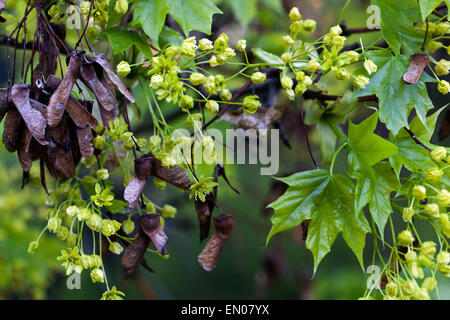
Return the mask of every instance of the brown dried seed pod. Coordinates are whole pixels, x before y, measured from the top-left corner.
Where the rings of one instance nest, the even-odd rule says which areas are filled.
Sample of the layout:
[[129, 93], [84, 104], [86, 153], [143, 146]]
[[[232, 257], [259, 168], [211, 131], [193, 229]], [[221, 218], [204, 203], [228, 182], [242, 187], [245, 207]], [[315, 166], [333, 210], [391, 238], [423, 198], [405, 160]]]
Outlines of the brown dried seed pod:
[[403, 77], [404, 81], [409, 84], [413, 84], [417, 83], [421, 75], [428, 64], [430, 60], [427, 54], [419, 53], [417, 54], [411, 55], [410, 60], [410, 64], [407, 71], [406, 72]]
[[[66, 105], [65, 109], [77, 127], [82, 129], [88, 127], [93, 128], [97, 127], [98, 123], [97, 119], [89, 112], [85, 106], [72, 95], [70, 95]], [[52, 91], [56, 90], [62, 81], [52, 74], [47, 80], [45, 84], [46, 90]]]
[[149, 154], [145, 154], [134, 160], [135, 166], [135, 174], [138, 179], [142, 180], [146, 180], [150, 178], [152, 171], [152, 163], [153, 157]]
[[133, 96], [129, 91], [115, 72], [114, 70], [107, 60], [104, 54], [102, 53], [94, 57], [94, 61], [97, 63], [105, 70], [109, 77], [112, 82], [116, 85], [119, 90], [131, 103], [135, 103], [135, 100]]
[[92, 134], [92, 129], [88, 127], [83, 129], [77, 128], [76, 127], [78, 146], [79, 144], [79, 148], [81, 155], [85, 158], [91, 158], [94, 154], [94, 148], [92, 144], [93, 135]]
[[210, 228], [210, 223], [214, 206], [213, 194], [212, 193], [206, 196], [206, 202], [199, 201], [195, 201], [195, 208], [197, 213], [197, 217], [199, 222], [200, 232], [200, 242], [208, 237]]
[[10, 152], [14, 152], [17, 150], [19, 142], [20, 134], [24, 125], [23, 120], [18, 110], [14, 107], [8, 111], [6, 116], [4, 124], [4, 128], [2, 140], [6, 148]]
[[128, 277], [132, 275], [141, 262], [150, 242], [150, 238], [141, 231], [140, 231], [137, 236], [135, 240], [128, 245], [121, 256], [121, 263], [124, 269], [126, 276]]
[[128, 202], [129, 203], [128, 212], [129, 212], [133, 211], [136, 207], [138, 203], [146, 182], [145, 180], [141, 180], [139, 179], [135, 176], [133, 176], [124, 191], [124, 200]]
[[72, 89], [78, 78], [80, 73], [81, 59], [76, 55], [71, 55], [69, 62], [66, 72], [63, 79], [60, 83], [57, 88], [53, 93], [50, 99], [47, 110], [48, 120], [49, 126], [53, 127], [57, 125], [61, 120], [65, 110], [68, 101], [71, 95]]
[[73, 157], [71, 145], [72, 144], [69, 125], [69, 119], [67, 115], [64, 115], [60, 123], [55, 127], [47, 129], [47, 136], [50, 142], [44, 159], [51, 175], [57, 178], [69, 178], [75, 176], [75, 169], [76, 165]]
[[0, 88], [0, 122], [2, 121], [7, 112], [9, 108], [9, 106], [7, 94], [7, 89], [3, 88]]
[[24, 172], [29, 172], [32, 166], [32, 158], [30, 153], [29, 152], [29, 148], [32, 138], [33, 138], [31, 133], [29, 129], [25, 128], [20, 138], [17, 153], [20, 164]]
[[214, 233], [201, 252], [198, 257], [198, 261], [201, 267], [206, 271], [211, 271], [216, 265], [223, 249], [225, 244], [230, 236], [232, 232], [233, 226], [233, 219], [232, 215], [219, 215], [214, 220]]
[[44, 145], [48, 144], [45, 138], [45, 130], [47, 125], [47, 121], [42, 113], [31, 106], [29, 97], [30, 89], [30, 85], [14, 85], [11, 90], [12, 101], [15, 105], [20, 113], [23, 119], [30, 131], [33, 136], [40, 144]]
[[165, 168], [162, 164], [160, 160], [156, 159], [152, 154], [153, 159], [152, 168], [152, 175], [165, 181], [177, 187], [185, 190], [189, 190], [189, 189], [193, 182], [190, 181], [186, 171], [182, 168], [178, 166], [173, 166], [169, 168]]
[[167, 254], [166, 246], [168, 238], [160, 224], [160, 216], [157, 214], [147, 214], [141, 216], [139, 222], [141, 230], [149, 237], [155, 246], [158, 252], [164, 255]]
[[270, 124], [281, 118], [283, 112], [274, 107], [276, 106], [272, 106], [267, 109], [263, 109], [259, 108], [254, 114], [247, 114], [241, 110], [233, 111], [228, 111], [224, 113], [220, 119], [236, 125], [241, 128], [246, 129], [265, 130], [269, 129]]
[[81, 79], [86, 86], [94, 93], [99, 104], [99, 106], [111, 112], [117, 109], [118, 110], [117, 100], [116, 99], [114, 90], [111, 90], [111, 86], [108, 86], [106, 82], [101, 80], [97, 74], [94, 65], [90, 64], [82, 64], [80, 70]]

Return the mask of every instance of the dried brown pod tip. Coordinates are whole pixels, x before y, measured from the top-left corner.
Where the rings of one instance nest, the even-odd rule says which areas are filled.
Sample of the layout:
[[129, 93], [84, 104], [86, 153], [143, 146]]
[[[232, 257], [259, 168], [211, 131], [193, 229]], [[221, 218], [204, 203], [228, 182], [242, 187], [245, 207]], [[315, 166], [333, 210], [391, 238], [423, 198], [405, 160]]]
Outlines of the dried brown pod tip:
[[167, 253], [166, 246], [168, 238], [163, 229], [160, 223], [160, 216], [157, 214], [147, 214], [140, 217], [140, 227], [143, 232], [149, 237], [155, 246], [158, 252], [164, 255], [168, 254]]
[[427, 54], [419, 53], [417, 54], [411, 55], [410, 60], [410, 66], [409, 66], [407, 71], [404, 75], [403, 78], [405, 82], [409, 84], [413, 84], [417, 83], [422, 73], [428, 64], [430, 60]]
[[215, 268], [221, 253], [223, 249], [225, 244], [230, 236], [232, 232], [233, 226], [233, 219], [232, 215], [219, 215], [214, 220], [214, 233], [201, 252], [198, 257], [198, 261], [201, 267], [206, 271], [210, 271]]
[[135, 271], [141, 262], [150, 242], [150, 239], [144, 233], [140, 231], [137, 236], [135, 240], [128, 245], [121, 256], [121, 263], [124, 269], [125, 273], [127, 277], [131, 276]]

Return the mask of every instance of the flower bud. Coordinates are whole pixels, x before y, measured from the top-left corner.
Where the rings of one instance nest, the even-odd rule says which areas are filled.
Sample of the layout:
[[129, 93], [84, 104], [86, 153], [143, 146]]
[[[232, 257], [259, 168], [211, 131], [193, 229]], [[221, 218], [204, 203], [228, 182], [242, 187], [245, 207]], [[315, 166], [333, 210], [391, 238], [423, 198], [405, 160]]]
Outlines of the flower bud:
[[[415, 239], [411, 232], [408, 230], [403, 230], [398, 236], [398, 245], [407, 247], [413, 243]], [[409, 208], [404, 208], [407, 209]]]
[[411, 222], [411, 218], [415, 215], [415, 211], [414, 208], [408, 207], [406, 208], [404, 208], [403, 211], [402, 215], [404, 222]]
[[283, 76], [280, 81], [283, 88], [288, 89], [286, 90], [292, 89], [293, 83], [292, 79], [290, 77], [284, 76]]
[[81, 208], [77, 216], [78, 220], [81, 221], [87, 221], [90, 217], [92, 213], [91, 212], [88, 208]]
[[434, 161], [439, 162], [445, 159], [447, 155], [447, 151], [445, 147], [437, 147], [431, 151], [431, 157]]
[[80, 3], [80, 8], [82, 15], [86, 16], [87, 15], [89, 14], [91, 3], [90, 1], [84, 1]]
[[73, 233], [74, 232], [69, 232], [69, 233], [66, 240], [67, 244], [71, 247], [75, 247], [76, 246], [77, 238], [77, 234]]
[[418, 288], [414, 291], [413, 296], [413, 298], [416, 300], [431, 300], [430, 295], [429, 297], [428, 291], [424, 288]]
[[311, 73], [315, 73], [321, 66], [319, 62], [314, 60], [310, 60], [307, 65], [306, 68], [307, 71]]
[[402, 288], [403, 293], [408, 296], [412, 296], [415, 291], [417, 288], [417, 286], [414, 280], [408, 280], [403, 283]]
[[257, 110], [261, 105], [261, 103], [257, 100], [258, 98], [258, 96], [254, 95], [252, 96], [248, 96], [244, 98], [243, 105], [243, 110], [245, 113], [252, 114], [256, 112]]
[[106, 236], [111, 236], [113, 235], [120, 229], [121, 225], [118, 221], [114, 220], [106, 220], [106, 219], [102, 221], [102, 225], [101, 230], [103, 235]]
[[236, 49], [240, 51], [245, 51], [246, 47], [246, 40], [242, 39], [238, 41], [237, 44]]
[[449, 61], [442, 59], [435, 65], [435, 70], [437, 75], [440, 76], [446, 75], [449, 73], [450, 69], [450, 61]]
[[[167, 184], [167, 182], [166, 181], [156, 177], [154, 177], [153, 180], [154, 185], [159, 189], [162, 190], [164, 190]], [[178, 141], [177, 142], [178, 144]]]
[[420, 185], [417, 185], [413, 187], [412, 193], [413, 197], [415, 197], [418, 201], [426, 199], [426, 189], [425, 187]]
[[65, 226], [60, 226], [62, 227], [58, 228], [57, 233], [56, 231], [57, 238], [63, 241], [67, 239], [69, 232], [68, 228]]
[[78, 215], [79, 211], [79, 208], [76, 206], [69, 206], [68, 208], [67, 206], [66, 213], [69, 217], [74, 217], [72, 216]]
[[198, 48], [203, 51], [208, 51], [213, 49], [213, 43], [209, 39], [203, 38], [199, 40]]
[[187, 112], [188, 109], [192, 109], [194, 105], [194, 101], [192, 97], [188, 95], [183, 95], [180, 100], [179, 103], [179, 107], [185, 112]]
[[128, 1], [126, 0], [117, 0], [114, 8], [116, 12], [123, 15], [127, 13], [128, 9]]
[[450, 83], [444, 80], [440, 80], [438, 84], [438, 91], [444, 95], [448, 94], [450, 91]]
[[86, 221], [87, 226], [91, 229], [98, 232], [99, 231], [102, 229], [102, 219], [99, 215], [95, 214], [91, 214], [89, 218]]
[[195, 58], [195, 49], [197, 48], [196, 43], [196, 37], [194, 36], [195, 37], [190, 37], [186, 39], [182, 42], [181, 49], [181, 55], [186, 57]]
[[450, 265], [446, 264], [448, 265], [438, 265], [438, 269], [443, 275], [448, 277], [449, 275], [450, 277]]
[[212, 113], [216, 113], [219, 109], [219, 105], [216, 101], [212, 100], [208, 100], [205, 104], [205, 108], [210, 112]]
[[106, 140], [105, 136], [98, 136], [93, 139], [93, 144], [94, 148], [98, 150], [102, 150], [103, 149], [105, 144], [106, 144]]
[[212, 55], [210, 58], [209, 63], [211, 67], [214, 67], [219, 65], [219, 63], [217, 59], [217, 56], [216, 55]]
[[428, 182], [433, 183], [437, 183], [440, 179], [443, 174], [443, 172], [441, 169], [437, 168], [428, 168], [425, 174], [425, 180]]
[[159, 135], [153, 135], [149, 138], [149, 142], [151, 150], [154, 150], [160, 146], [161, 144], [162, 139], [161, 138]]
[[180, 47], [179, 47], [176, 45], [172, 45], [165, 49], [165, 53], [167, 57], [172, 58], [178, 56], [180, 52]]
[[36, 241], [31, 241], [29, 244], [27, 252], [31, 254], [35, 253], [38, 250], [39, 246], [39, 241], [35, 240]]
[[448, 22], [441, 22], [436, 25], [435, 33], [438, 35], [444, 35], [448, 33], [450, 33], [450, 23]]
[[56, 233], [58, 229], [61, 225], [61, 219], [56, 217], [51, 217], [48, 221], [47, 227], [48, 225], [48, 230], [51, 232]]
[[389, 282], [385, 287], [386, 294], [393, 297], [397, 296], [398, 292], [398, 285], [393, 282]]
[[342, 30], [340, 26], [338, 25], [335, 26], [330, 28], [330, 32], [328, 33], [331, 33], [333, 35], [340, 35], [342, 32]]
[[99, 169], [96, 173], [97, 178], [100, 180], [105, 180], [109, 179], [109, 174], [108, 169], [104, 169], [106, 168], [102, 169]]
[[344, 68], [340, 68], [336, 70], [336, 79], [339, 80], [346, 80], [350, 79], [350, 75]]
[[156, 74], [151, 77], [150, 86], [155, 89], [159, 87], [164, 83], [164, 78], [160, 75]]
[[291, 36], [287, 35], [286, 35], [284, 36], [283, 37], [283, 41], [286, 46], [292, 45], [294, 42], [294, 41]]
[[122, 77], [125, 77], [131, 72], [131, 68], [128, 62], [124, 61], [122, 61], [117, 65], [116, 70], [118, 75]]
[[435, 278], [430, 277], [426, 277], [423, 282], [422, 284], [422, 288], [426, 289], [428, 291], [432, 291], [436, 288], [437, 282]]
[[419, 262], [412, 262], [410, 266], [410, 271], [413, 277], [416, 278], [422, 279], [424, 277], [424, 273], [423, 270], [418, 263]]
[[303, 24], [303, 27], [306, 32], [313, 32], [316, 28], [316, 21], [311, 19], [306, 19]]
[[446, 251], [442, 251], [440, 252], [439, 252], [436, 258], [436, 262], [441, 265], [446, 265], [450, 263], [450, 253]]
[[296, 34], [302, 31], [303, 27], [303, 21], [299, 20], [301, 21], [295, 21], [291, 23], [290, 27], [290, 31], [294, 34]]
[[205, 82], [206, 76], [201, 73], [192, 73], [189, 78], [190, 82], [194, 85], [199, 85], [204, 83]]
[[230, 101], [232, 98], [232, 94], [229, 89], [223, 89], [220, 94], [220, 98], [224, 101]]
[[434, 203], [430, 203], [430, 204], [425, 205], [424, 212], [429, 215], [433, 217], [439, 217], [439, 207], [438, 205]]
[[122, 253], [123, 249], [123, 248], [120, 243], [115, 241], [115, 242], [110, 243], [109, 248], [107, 249], [113, 253], [119, 255]]
[[365, 60], [364, 64], [363, 65], [368, 74], [371, 75], [371, 74], [376, 72], [377, 70], [377, 65], [371, 60]]
[[433, 257], [436, 252], [436, 243], [435, 243], [432, 241], [427, 241], [423, 242], [420, 251], [421, 249], [421, 254], [424, 254], [422, 255]]
[[422, 254], [419, 254], [417, 262], [421, 267], [427, 267], [431, 269], [434, 269], [435, 267], [435, 263], [427, 256], [421, 253]]
[[263, 83], [266, 79], [266, 75], [264, 73], [260, 72], [256, 72], [252, 74], [251, 79], [254, 84], [256, 84]]
[[174, 218], [177, 212], [177, 209], [171, 205], [165, 204], [162, 210], [162, 216], [165, 218]]
[[406, 262], [410, 263], [418, 261], [417, 260], [417, 256], [416, 252], [412, 250], [407, 250], [409, 251], [405, 254], [405, 258]]
[[[146, 209], [145, 207], [146, 212], [152, 214], [156, 213], [156, 209], [153, 203], [149, 201], [149, 202], [146, 203]], [[154, 179], [153, 181], [155, 181]]]
[[96, 268], [91, 271], [90, 276], [93, 283], [97, 283], [98, 282], [103, 283], [104, 281], [104, 274], [102, 270], [98, 268]]
[[135, 225], [133, 221], [129, 220], [126, 220], [122, 222], [122, 229], [125, 233], [129, 235], [134, 231], [135, 227]]
[[291, 53], [287, 52], [286, 52], [281, 55], [281, 59], [286, 63], [289, 63], [292, 59], [293, 58]]
[[210, 94], [215, 94], [217, 90], [216, 84], [214, 76], [210, 76], [205, 79], [204, 87], [206, 91]]
[[362, 75], [358, 75], [354, 80], [353, 83], [356, 88], [358, 88], [362, 89], [366, 87], [369, 83], [370, 79]]
[[445, 208], [450, 206], [450, 192], [445, 189], [443, 189], [438, 192], [437, 197], [438, 203], [440, 206]]
[[301, 19], [301, 15], [299, 9], [296, 7], [292, 7], [289, 13], [289, 17], [292, 21], [296, 21]]

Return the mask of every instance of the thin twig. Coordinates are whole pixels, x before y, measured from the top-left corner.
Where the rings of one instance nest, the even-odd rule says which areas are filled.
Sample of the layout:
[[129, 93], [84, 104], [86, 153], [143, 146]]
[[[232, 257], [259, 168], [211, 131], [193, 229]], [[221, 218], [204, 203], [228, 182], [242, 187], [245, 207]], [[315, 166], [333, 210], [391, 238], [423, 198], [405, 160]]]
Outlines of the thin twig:
[[421, 146], [427, 150], [431, 152], [432, 150], [418, 139], [415, 135], [410, 129], [406, 128], [405, 129], [411, 137], [415, 142], [417, 144]]
[[312, 152], [305, 123], [304, 121], [303, 110], [303, 98], [304, 97], [300, 96], [299, 109], [300, 113], [300, 117], [303, 129], [303, 131], [307, 145], [308, 151], [312, 161], [316, 169], [319, 169], [319, 165], [317, 161], [316, 161]]

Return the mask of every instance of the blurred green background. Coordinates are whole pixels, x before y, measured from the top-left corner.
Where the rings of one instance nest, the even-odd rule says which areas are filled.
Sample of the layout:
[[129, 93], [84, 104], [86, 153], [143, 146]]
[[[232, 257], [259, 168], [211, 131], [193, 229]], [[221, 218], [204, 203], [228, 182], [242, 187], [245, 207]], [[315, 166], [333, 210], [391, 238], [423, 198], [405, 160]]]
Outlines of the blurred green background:
[[[146, 260], [156, 273], [150, 273], [140, 267], [132, 278], [125, 280], [118, 256], [109, 255], [105, 264], [109, 281], [125, 292], [127, 299], [356, 299], [363, 294], [368, 275], [364, 273], [353, 254], [339, 236], [330, 253], [324, 260], [313, 278], [313, 258], [301, 239], [301, 228], [279, 234], [265, 248], [265, 239], [270, 227], [270, 211], [263, 208], [274, 199], [274, 180], [269, 176], [261, 176], [258, 165], [226, 165], [227, 175], [234, 187], [241, 191], [241, 195], [235, 194], [224, 182], [220, 182], [218, 199], [224, 213], [234, 215], [234, 229], [216, 268], [209, 273], [202, 270], [197, 263], [197, 256], [204, 246], [199, 241], [196, 213], [187, 193], [181, 193], [170, 187], [162, 192], [150, 183], [145, 192], [158, 206], [168, 203], [179, 208], [175, 220], [167, 220], [165, 229], [169, 238], [168, 247], [170, 259], [163, 259], [147, 253]], [[29, 241], [34, 240], [44, 226], [45, 194], [38, 186], [28, 185], [21, 191], [21, 171], [16, 156], [7, 152], [2, 145], [0, 151], [0, 299], [98, 299], [104, 290], [103, 285], [92, 284], [87, 273], [82, 274], [81, 290], [69, 290], [66, 286], [66, 278], [56, 260], [62, 245], [52, 237], [43, 241], [37, 253], [30, 255], [26, 252]], [[339, 13], [347, 1], [311, 0], [306, 1], [256, 0], [215, 0], [225, 15], [214, 17], [213, 32], [227, 32], [234, 43], [241, 38], [247, 39], [247, 48], [258, 47], [274, 53], [282, 52], [282, 37], [289, 29], [287, 13], [292, 6], [298, 6], [303, 16], [318, 21], [317, 29], [312, 37], [316, 38], [338, 23]], [[280, 95], [279, 104], [288, 108], [284, 121], [290, 136], [292, 150], [280, 143], [280, 176], [312, 168], [298, 117], [298, 107], [291, 104]], [[354, 0], [346, 11], [344, 19], [349, 27], [362, 27], [366, 25], [368, 1]], [[151, 134], [144, 124], [150, 120], [145, 107], [141, 106], [142, 118], [133, 117], [138, 137], [147, 137]], [[377, 41], [379, 33], [350, 36], [348, 43], [359, 42], [361, 36], [365, 44]], [[0, 62], [0, 87], [6, 86], [5, 47], [1, 47]], [[320, 158], [317, 136], [313, 128], [309, 128], [314, 154]], [[353, 117], [354, 121], [361, 119], [368, 109], [361, 104]], [[441, 298], [450, 298], [450, 288], [441, 288]], [[367, 237], [366, 262], [371, 252], [371, 237]], [[336, 167], [345, 170], [345, 161], [339, 158]], [[212, 167], [199, 168], [211, 176]], [[218, 128], [232, 128], [223, 122], [218, 122]], [[330, 93], [343, 88], [330, 86]], [[174, 124], [184, 122], [182, 118], [174, 120]], [[438, 107], [445, 101], [436, 101]], [[170, 105], [165, 108], [170, 114]]]

